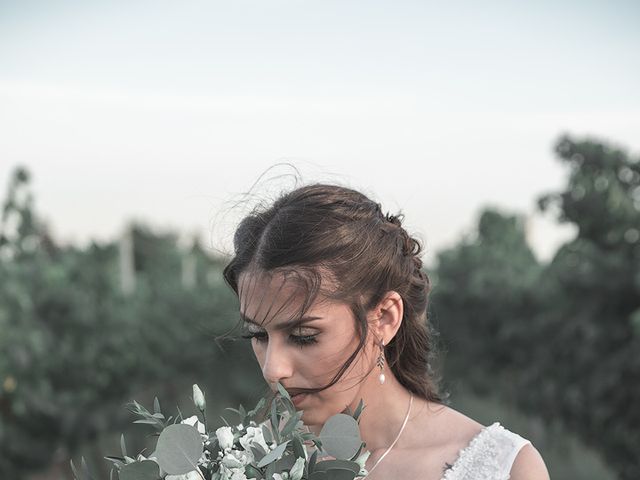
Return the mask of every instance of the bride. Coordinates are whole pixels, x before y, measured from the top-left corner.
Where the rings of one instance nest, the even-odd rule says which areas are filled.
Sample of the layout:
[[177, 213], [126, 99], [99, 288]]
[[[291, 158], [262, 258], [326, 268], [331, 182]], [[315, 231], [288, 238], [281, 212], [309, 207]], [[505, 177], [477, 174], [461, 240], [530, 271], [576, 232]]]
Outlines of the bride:
[[235, 255], [225, 269], [224, 278], [238, 296], [244, 333], [251, 343], [265, 379], [273, 390], [278, 381], [288, 390], [297, 409], [303, 410], [302, 422], [317, 434], [329, 417], [348, 408], [353, 412], [362, 398], [366, 406], [359, 420], [362, 438], [371, 454], [365, 465], [369, 480], [405, 479], [442, 480], [549, 480], [543, 459], [529, 441], [496, 423], [485, 426], [444, 404], [431, 368], [432, 353], [430, 328], [426, 318], [429, 279], [421, 268], [421, 246], [401, 225], [401, 216], [383, 214], [380, 205], [356, 190], [333, 185], [313, 184], [285, 193], [267, 208], [255, 210], [241, 222], [234, 236]]

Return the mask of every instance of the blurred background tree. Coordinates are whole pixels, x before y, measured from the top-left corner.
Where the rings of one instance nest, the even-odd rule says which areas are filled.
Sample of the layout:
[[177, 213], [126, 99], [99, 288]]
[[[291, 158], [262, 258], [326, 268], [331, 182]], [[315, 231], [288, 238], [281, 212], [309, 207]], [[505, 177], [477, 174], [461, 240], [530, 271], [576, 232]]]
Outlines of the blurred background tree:
[[[451, 392], [453, 406], [486, 424], [497, 420], [535, 442], [548, 464], [552, 478], [639, 479], [640, 411], [634, 407], [640, 400], [640, 165], [624, 151], [594, 140], [576, 140], [563, 136], [554, 149], [570, 171], [565, 191], [545, 194], [538, 202], [541, 210], [554, 210], [559, 220], [577, 225], [577, 237], [561, 247], [548, 265], [538, 262], [527, 243], [525, 220], [516, 213], [488, 207], [480, 213], [477, 228], [450, 249], [440, 252], [432, 277], [434, 285], [429, 314], [441, 337], [445, 385]], [[157, 393], [166, 412], [175, 405], [190, 415], [194, 410], [188, 397], [194, 382], [206, 390], [209, 419], [225, 413], [222, 408], [256, 400], [266, 389], [247, 342], [222, 344], [215, 339], [236, 325], [237, 301], [221, 279], [225, 259], [209, 254], [195, 238], [184, 243], [176, 232], [160, 232], [140, 223], [129, 224], [117, 241], [80, 247], [56, 245], [35, 210], [27, 171], [18, 167], [13, 175], [3, 207], [0, 240], [0, 478], [70, 478], [68, 459], [86, 455], [101, 478], [108, 478], [104, 455], [118, 451], [119, 432], [124, 432], [132, 452], [149, 446], [144, 426], [133, 426], [123, 405], [134, 398], [149, 405]]]
[[640, 310], [640, 166], [639, 158], [631, 158], [625, 151], [591, 139], [579, 141], [563, 136], [557, 143], [555, 149], [558, 156], [571, 170], [566, 191], [541, 196], [539, 203], [542, 209], [557, 208], [559, 221], [574, 223], [578, 230], [576, 238], [561, 247], [546, 269], [540, 289], [544, 301], [535, 325], [534, 336], [540, 339], [534, 351], [540, 371], [525, 378], [522, 386], [546, 385], [534, 395], [521, 395], [521, 404], [529, 406], [538, 403], [540, 408], [560, 418], [589, 444], [600, 448], [608, 461], [623, 479], [640, 478], [640, 410], [632, 406], [640, 404], [640, 338], [637, 327]]
[[[234, 404], [256, 395], [259, 377], [253, 366], [253, 357], [246, 345], [231, 345], [225, 356], [214, 339], [234, 326], [237, 315], [236, 301], [228, 289], [220, 288], [222, 261], [207, 254], [195, 240], [188, 249], [178, 246], [178, 235], [171, 233], [157, 233], [141, 224], [130, 225], [119, 243], [92, 244], [85, 249], [55, 246], [34, 211], [28, 172], [20, 167], [14, 173], [3, 208], [1, 237], [0, 288], [0, 449], [0, 478], [21, 478], [54, 462], [67, 472], [69, 456], [82, 451], [90, 457], [106, 478], [105, 452], [98, 446], [88, 452], [86, 446], [95, 444], [101, 436], [119, 431], [129, 432], [131, 418], [122, 406], [131, 399], [151, 400], [149, 390], [171, 405], [189, 400], [183, 396], [197, 380], [207, 392], [213, 404]], [[137, 430], [129, 445], [142, 447], [144, 439]], [[135, 278], [132, 288], [123, 286], [126, 274]], [[132, 247], [132, 255], [127, 255], [127, 243]], [[233, 374], [245, 382], [233, 381]]]
[[469, 236], [451, 249], [439, 253], [432, 299], [432, 318], [439, 328], [446, 349], [445, 378], [460, 380], [474, 395], [491, 396], [539, 417], [548, 424], [557, 421], [588, 445], [600, 451], [622, 480], [640, 478], [640, 410], [632, 406], [640, 402], [640, 338], [638, 331], [640, 310], [640, 164], [623, 151], [594, 140], [577, 141], [563, 135], [554, 147], [560, 160], [568, 164], [570, 172], [566, 191], [543, 195], [539, 200], [541, 210], [556, 208], [559, 221], [574, 223], [578, 230], [576, 238], [561, 247], [548, 265], [539, 265], [526, 243], [523, 220], [488, 208], [481, 213], [476, 236]]

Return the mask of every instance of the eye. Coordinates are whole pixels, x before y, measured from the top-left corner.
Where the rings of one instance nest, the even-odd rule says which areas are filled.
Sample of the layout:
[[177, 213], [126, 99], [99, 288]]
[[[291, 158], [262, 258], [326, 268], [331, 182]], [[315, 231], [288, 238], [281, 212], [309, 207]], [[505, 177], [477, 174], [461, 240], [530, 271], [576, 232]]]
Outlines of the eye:
[[251, 339], [255, 338], [259, 342], [265, 342], [267, 336], [266, 332], [258, 331], [253, 332], [251, 331], [247, 331], [247, 333], [240, 336], [243, 338], [247, 339]]
[[290, 337], [293, 342], [301, 346], [310, 345], [318, 342], [316, 338], [318, 334], [313, 334], [315, 335], [297, 336], [291, 335]]
[[[317, 343], [318, 340], [316, 338], [318, 334], [314, 334], [312, 335], [290, 335], [289, 338], [291, 342], [301, 347]], [[251, 339], [255, 338], [259, 343], [264, 343], [268, 341], [268, 334], [264, 331], [258, 331], [246, 330], [245, 334], [241, 335], [241, 337], [247, 339]]]

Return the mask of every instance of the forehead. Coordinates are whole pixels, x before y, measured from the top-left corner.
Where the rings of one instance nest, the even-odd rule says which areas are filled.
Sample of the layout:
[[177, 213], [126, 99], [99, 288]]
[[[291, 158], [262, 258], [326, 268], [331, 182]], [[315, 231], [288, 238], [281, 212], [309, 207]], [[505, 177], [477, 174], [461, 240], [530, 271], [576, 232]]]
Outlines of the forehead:
[[281, 319], [285, 321], [293, 319], [329, 303], [322, 295], [318, 294], [313, 303], [309, 304], [310, 299], [307, 285], [302, 277], [292, 272], [278, 272], [248, 271], [240, 274], [238, 281], [238, 294], [240, 302], [240, 310], [243, 315], [261, 324], [269, 323], [274, 319]]

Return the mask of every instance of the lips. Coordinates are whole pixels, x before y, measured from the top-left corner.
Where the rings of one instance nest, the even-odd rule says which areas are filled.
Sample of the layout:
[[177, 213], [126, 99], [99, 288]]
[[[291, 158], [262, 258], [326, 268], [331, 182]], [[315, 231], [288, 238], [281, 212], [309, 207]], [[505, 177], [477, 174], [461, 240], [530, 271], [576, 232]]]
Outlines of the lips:
[[292, 396], [291, 397], [292, 403], [296, 406], [297, 406], [303, 401], [304, 401], [308, 394], [304, 393], [299, 393]]
[[[289, 395], [291, 397], [292, 397], [299, 394], [304, 393], [304, 390], [297, 388], [292, 387], [292, 388], [285, 387], [285, 389]], [[277, 392], [277, 389], [272, 388], [273, 392]]]

